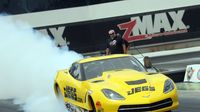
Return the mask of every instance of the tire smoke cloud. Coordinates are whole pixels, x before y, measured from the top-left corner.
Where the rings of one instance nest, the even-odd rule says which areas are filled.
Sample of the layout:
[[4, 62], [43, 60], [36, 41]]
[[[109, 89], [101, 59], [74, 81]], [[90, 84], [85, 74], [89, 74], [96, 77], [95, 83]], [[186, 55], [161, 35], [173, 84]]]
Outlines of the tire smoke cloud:
[[20, 104], [23, 111], [28, 112], [59, 112], [66, 111], [64, 106], [60, 105], [54, 94], [53, 86], [55, 75], [56, 77], [57, 70], [67, 68], [76, 60], [83, 58], [83, 56], [73, 51], [70, 51], [67, 47], [63, 49], [57, 48], [54, 43], [49, 37], [42, 34], [37, 31], [32, 29], [31, 26], [26, 23], [19, 21], [14, 21], [11, 19], [6, 19], [2, 16], [0, 16], [0, 67], [0, 99], [14, 99], [14, 104]]

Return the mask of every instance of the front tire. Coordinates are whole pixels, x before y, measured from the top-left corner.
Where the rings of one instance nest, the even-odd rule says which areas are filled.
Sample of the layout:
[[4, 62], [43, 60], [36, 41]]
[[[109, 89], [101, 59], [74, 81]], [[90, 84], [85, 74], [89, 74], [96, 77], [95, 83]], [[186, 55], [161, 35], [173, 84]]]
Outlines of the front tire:
[[96, 110], [94, 102], [91, 97], [89, 97], [89, 101], [91, 106], [92, 106], [92, 110], [88, 112], [96, 112]]

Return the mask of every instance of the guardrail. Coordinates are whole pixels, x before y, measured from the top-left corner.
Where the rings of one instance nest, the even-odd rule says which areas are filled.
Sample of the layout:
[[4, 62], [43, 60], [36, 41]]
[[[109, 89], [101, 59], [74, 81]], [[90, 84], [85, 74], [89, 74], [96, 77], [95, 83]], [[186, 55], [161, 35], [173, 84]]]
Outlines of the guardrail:
[[169, 77], [170, 78], [175, 82], [177, 83], [178, 82], [183, 82], [184, 80], [185, 73], [185, 69], [179, 69], [181, 70], [169, 71], [160, 72], [162, 73]]
[[[158, 56], [157, 57], [161, 55], [172, 55], [177, 53], [177, 54], [189, 52], [194, 52], [198, 51], [200, 44], [200, 38], [195, 38], [191, 39], [183, 40], [168, 42], [157, 44], [146, 45], [136, 46], [131, 46], [130, 51], [129, 49], [129, 54], [137, 55], [138, 53], [138, 55], [145, 54], [149, 55], [150, 57], [154, 57]], [[151, 49], [152, 47], [157, 48], [155, 47], [160, 48], [161, 46], [163, 47], [170, 46], [168, 45], [174, 46], [172, 49], [168, 49], [166, 52], [166, 49], [164, 49], [157, 51], [145, 50], [143, 49]], [[95, 52], [84, 53], [81, 55], [86, 56], [94, 56], [101, 55], [106, 51], [97, 51]], [[162, 54], [159, 53], [159, 54], [156, 52], [161, 52]], [[191, 48], [188, 48], [189, 47]]]

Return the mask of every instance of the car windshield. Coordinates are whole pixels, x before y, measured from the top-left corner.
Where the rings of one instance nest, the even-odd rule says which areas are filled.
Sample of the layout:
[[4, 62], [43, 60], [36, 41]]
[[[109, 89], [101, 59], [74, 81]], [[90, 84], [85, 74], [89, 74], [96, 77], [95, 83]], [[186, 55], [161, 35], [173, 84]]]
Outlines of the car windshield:
[[84, 63], [82, 65], [83, 69], [83, 73], [85, 77], [86, 80], [89, 79], [101, 76], [103, 72], [108, 71], [120, 69], [131, 69], [144, 72], [145, 71], [146, 71], [142, 64], [136, 59], [135, 58], [131, 56], [126, 56], [128, 57], [123, 57], [115, 58], [100, 60]]

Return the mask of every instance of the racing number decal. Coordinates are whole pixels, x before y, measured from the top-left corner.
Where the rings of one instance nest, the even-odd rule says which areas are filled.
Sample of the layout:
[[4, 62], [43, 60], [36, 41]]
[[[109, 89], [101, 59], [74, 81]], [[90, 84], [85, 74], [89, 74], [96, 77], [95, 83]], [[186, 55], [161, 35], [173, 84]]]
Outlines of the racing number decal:
[[66, 86], [64, 89], [64, 96], [68, 98], [79, 102], [83, 102], [82, 99], [82, 98], [77, 97], [77, 95], [76, 91], [77, 93], [76, 88], [70, 87], [71, 86]]
[[129, 95], [133, 94], [144, 91], [155, 91], [155, 87], [151, 86], [144, 86], [140, 87], [132, 88], [131, 91], [127, 91], [128, 96]]

